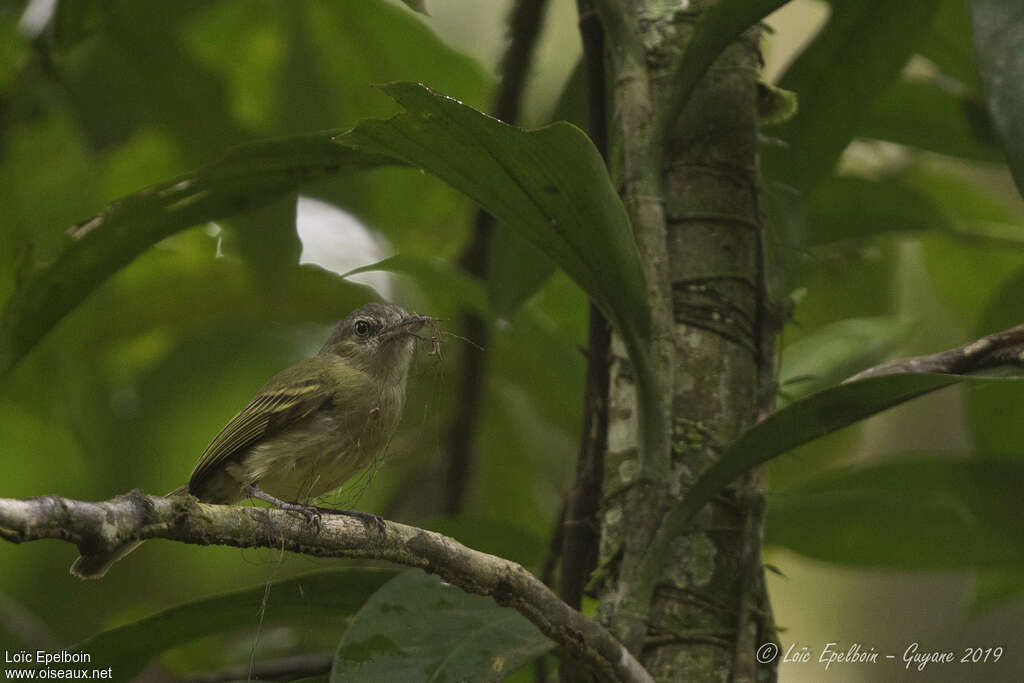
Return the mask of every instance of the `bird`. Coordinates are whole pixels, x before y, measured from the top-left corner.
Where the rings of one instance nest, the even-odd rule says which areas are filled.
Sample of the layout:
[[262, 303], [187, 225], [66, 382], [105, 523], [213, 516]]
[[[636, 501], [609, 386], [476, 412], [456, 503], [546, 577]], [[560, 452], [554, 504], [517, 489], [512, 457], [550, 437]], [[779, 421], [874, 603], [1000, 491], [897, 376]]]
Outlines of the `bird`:
[[[429, 316], [411, 315], [397, 304], [372, 302], [355, 309], [336, 325], [320, 352], [277, 373], [265, 383], [252, 400], [228, 422], [210, 442], [196, 464], [187, 484], [172, 491], [168, 496], [191, 495], [205, 503], [228, 504], [254, 497], [284, 509], [298, 511], [317, 522], [322, 508], [309, 507], [308, 502], [339, 487], [370, 464], [383, 452], [401, 420], [417, 331], [433, 319]], [[131, 541], [108, 551], [80, 556], [70, 568], [71, 574], [83, 579], [102, 578], [111, 566], [139, 546], [142, 541]], [[330, 510], [380, 523], [376, 516], [355, 511]]]

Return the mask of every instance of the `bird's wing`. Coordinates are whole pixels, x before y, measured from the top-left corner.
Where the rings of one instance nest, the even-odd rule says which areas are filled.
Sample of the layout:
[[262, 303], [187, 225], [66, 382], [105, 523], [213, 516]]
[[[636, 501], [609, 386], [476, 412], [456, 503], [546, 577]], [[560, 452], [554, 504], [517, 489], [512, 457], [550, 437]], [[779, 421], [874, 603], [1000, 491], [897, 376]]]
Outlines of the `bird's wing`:
[[[250, 403], [228, 422], [207, 447], [190, 477], [189, 490], [194, 491], [201, 487], [204, 480], [217, 471], [228, 461], [270, 436], [301, 420], [322, 407], [332, 399], [332, 393], [329, 386], [319, 376], [307, 377], [301, 380], [282, 383], [271, 380], [268, 385], [276, 385], [257, 394]], [[287, 370], [274, 379], [286, 375]]]

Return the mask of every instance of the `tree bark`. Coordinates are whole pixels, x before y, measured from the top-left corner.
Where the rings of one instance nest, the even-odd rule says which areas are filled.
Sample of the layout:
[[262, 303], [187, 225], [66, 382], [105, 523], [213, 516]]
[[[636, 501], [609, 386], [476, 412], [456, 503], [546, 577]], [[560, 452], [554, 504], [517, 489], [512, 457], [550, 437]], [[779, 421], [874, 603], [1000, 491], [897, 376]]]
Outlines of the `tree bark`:
[[599, 4], [605, 31], [611, 114], [609, 126], [612, 171], [634, 225], [652, 296], [657, 344], [669, 344], [654, 353], [671, 411], [672, 471], [664, 486], [637, 478], [636, 394], [631, 368], [621, 343], [613, 343], [608, 447], [605, 470], [599, 577], [602, 619], [637, 655], [657, 680], [757, 680], [756, 645], [772, 637], [760, 556], [763, 504], [755, 475], [733, 485], [701, 512], [684, 535], [666, 541], [663, 558], [653, 540], [663, 518], [684, 496], [698, 474], [715, 461], [725, 446], [770, 409], [774, 392], [774, 342], [779, 327], [765, 290], [757, 142], [757, 83], [761, 63], [758, 28], [751, 29], [719, 57], [693, 94], [667, 140], [656, 139], [659, 116], [670, 105], [673, 83], [667, 78], [694, 32], [694, 24], [714, 0], [668, 3], [651, 0], [605, 0]]

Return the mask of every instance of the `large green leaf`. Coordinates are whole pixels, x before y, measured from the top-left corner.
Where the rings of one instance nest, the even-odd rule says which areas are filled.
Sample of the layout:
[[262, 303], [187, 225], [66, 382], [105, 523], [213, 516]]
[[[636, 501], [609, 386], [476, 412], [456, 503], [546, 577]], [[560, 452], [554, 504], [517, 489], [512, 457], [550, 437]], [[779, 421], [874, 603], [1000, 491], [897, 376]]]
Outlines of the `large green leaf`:
[[[112, 666], [119, 680], [130, 680], [144, 668], [152, 658], [165, 651], [205, 636], [223, 632], [231, 632], [248, 625], [255, 627], [268, 594], [266, 585], [191, 602], [169, 609], [139, 621], [99, 634], [79, 643], [74, 649], [89, 652], [96, 666], [101, 668]], [[307, 618], [324, 617], [341, 619], [357, 612], [371, 595], [395, 576], [395, 572], [386, 570], [347, 569], [313, 573], [272, 584], [264, 613], [267, 622], [293, 617]]]
[[469, 594], [419, 570], [411, 570], [400, 575], [379, 590], [367, 601], [343, 636], [338, 648], [331, 677], [331, 682], [373, 681], [380, 683], [499, 681], [530, 660], [552, 649], [555, 645], [524, 617], [511, 609], [500, 607], [489, 598]]
[[1016, 0], [970, 0], [975, 53], [991, 117], [1002, 137], [1007, 159], [1019, 191], [1024, 193], [1024, 52], [1019, 48], [1024, 41], [1024, 6]]
[[786, 147], [770, 146], [765, 149], [769, 177], [784, 182], [799, 191], [806, 192], [828, 175], [874, 102], [897, 77], [928, 27], [930, 17], [938, 4], [938, 0], [865, 1], [861, 0], [832, 0], [832, 13], [826, 26], [781, 79], [780, 86], [798, 94], [800, 104], [797, 114], [772, 133], [786, 141]]
[[599, 156], [585, 135], [569, 124], [557, 124], [531, 133], [507, 126], [415, 84], [394, 84], [386, 89], [416, 115], [396, 117], [388, 121], [367, 121], [339, 139], [344, 146], [327, 145], [330, 132], [248, 145], [233, 150], [220, 161], [178, 179], [147, 189], [111, 204], [102, 214], [71, 229], [64, 249], [54, 264], [30, 274], [9, 299], [0, 324], [0, 373], [9, 369], [63, 316], [103, 280], [155, 242], [182, 228], [263, 205], [307, 183], [342, 171], [394, 163], [394, 159], [427, 168], [474, 199], [506, 223], [514, 226], [567, 271], [619, 327], [641, 369], [649, 330], [649, 314], [641, 268], [626, 215]]
[[[496, 317], [509, 317], [545, 283], [557, 267], [546, 254], [513, 229], [498, 229], [493, 233], [488, 251], [487, 275], [486, 280], [492, 308]], [[578, 62], [567, 80], [551, 115], [549, 121], [567, 121], [586, 131], [586, 85], [581, 62]]]
[[192, 173], [146, 189], [113, 202], [98, 215], [68, 230], [63, 248], [54, 262], [26, 273], [8, 299], [0, 319], [0, 376], [10, 370], [34, 344], [98, 285], [146, 249], [178, 230], [267, 204], [309, 182], [346, 171], [394, 163], [379, 155], [342, 148], [330, 143], [337, 130], [322, 133], [249, 144], [235, 148], [220, 159]]
[[[387, 0], [362, 0], [355, 2], [270, 3], [267, 7], [301, 5], [305, 15], [306, 37], [314, 46], [326, 83], [338, 96], [336, 117], [323, 124], [314, 113], [324, 109], [326, 96], [315, 91], [302, 101], [308, 104], [301, 131], [330, 127], [351, 127], [364, 118], [385, 118], [397, 111], [393, 100], [380, 94], [373, 84], [403, 81], [421, 82], [480, 110], [492, 100], [493, 80], [475, 59], [457, 50], [434, 34], [434, 24]], [[396, 251], [421, 255], [450, 254], [465, 238], [467, 200], [443, 184], [406, 169], [387, 169], [304, 190], [357, 216], [366, 224], [387, 237]], [[279, 95], [278, 108], [291, 109], [292, 102]], [[226, 59], [236, 64], [230, 46], [225, 46]]]
[[[765, 540], [817, 559], [862, 566], [920, 570], [974, 569], [994, 566], [1019, 567], [1024, 560], [1024, 519], [1019, 510], [1020, 489], [1024, 481], [1024, 464], [943, 456], [917, 457], [828, 472], [797, 486], [770, 495]], [[822, 520], [828, 520], [826, 529], [822, 529]]]
[[628, 217], [599, 154], [583, 131], [562, 121], [530, 132], [510, 126], [415, 83], [393, 83], [383, 88], [407, 110], [387, 121], [369, 120], [337, 138], [337, 143], [358, 151], [390, 156], [432, 173], [474, 200], [505, 226], [518, 231], [556, 263], [587, 293], [621, 334], [635, 368], [642, 422], [642, 440], [653, 448], [663, 440], [662, 410], [650, 358], [650, 314], [644, 277]]
[[650, 321], [643, 273], [626, 212], [610, 180], [601, 157], [583, 132], [570, 124], [558, 123], [530, 132], [500, 122], [416, 83], [393, 83], [382, 88], [405, 108], [407, 112], [384, 121], [369, 119], [335, 140], [348, 149], [393, 157], [432, 173], [480, 204], [506, 226], [520, 232], [565, 270], [615, 324], [630, 344], [649, 339]]
[[798, 93], [799, 112], [771, 132], [780, 142], [763, 147], [763, 167], [766, 180], [766, 203], [777, 242], [783, 247], [776, 254], [784, 277], [793, 267], [795, 252], [804, 242], [807, 203], [817, 183], [830, 176], [839, 157], [852, 139], [875, 101], [898, 76], [929, 24], [928, 20], [939, 0], [864, 1], [860, 0], [832, 0], [832, 13], [826, 26], [786, 72], [780, 82], [780, 87]]
[[[245, 12], [238, 3], [185, 2], [171, 8], [149, 2], [60, 3], [60, 15], [72, 4], [81, 10], [57, 22], [72, 25], [52, 59], [60, 84], [73, 94], [65, 105], [85, 133], [98, 145], [129, 140], [112, 155], [137, 159], [140, 135], [177, 150], [175, 165], [197, 158], [207, 159], [234, 140], [253, 136], [252, 131], [307, 131], [392, 112], [394, 104], [374, 94], [370, 83], [403, 78], [422, 80], [471, 102], [483, 101], [491, 85], [475, 61], [448, 48], [419, 18], [382, 0], [353, 3], [304, 3], [302, 8], [265, 6], [261, 12]], [[137, 195], [126, 199], [116, 219], [132, 237], [111, 239], [103, 254], [95, 242], [86, 251], [56, 262], [66, 273], [35, 282], [43, 296], [23, 292], [9, 302], [8, 318], [0, 322], [0, 376], [36, 341], [103, 279], [160, 238], [185, 225], [171, 227], [184, 212], [163, 210], [173, 203]], [[237, 161], [237, 188], [217, 187], [240, 201], [218, 195], [198, 182], [194, 187], [212, 192], [192, 208], [200, 220], [221, 219], [272, 200], [301, 185], [336, 174], [317, 170], [319, 157], [344, 167], [354, 156], [328, 144], [317, 150], [312, 138], [296, 138], [293, 144], [258, 144], [267, 158], [244, 170], [239, 152], [230, 152], [222, 164]], [[393, 201], [394, 186], [360, 180], [316, 186], [315, 192], [383, 227], [408, 224], [406, 203]], [[446, 233], [459, 234], [451, 208], [433, 200], [439, 194], [433, 186], [428, 191], [404, 190], [420, 200], [427, 227], [450, 226]], [[48, 235], [61, 235], [53, 221], [39, 220], [39, 210], [10, 217], [12, 225], [41, 225], [32, 237], [38, 254], [51, 258]], [[287, 190], [261, 184], [262, 165], [293, 163], [294, 181]], [[106, 160], [89, 158], [90, 181], [104, 188]], [[167, 188], [196, 175], [204, 182], [217, 164], [153, 189]], [[249, 237], [262, 227], [237, 214], [235, 222]], [[27, 240], [8, 235], [8, 254], [21, 253]], [[74, 211], [79, 219], [100, 204], [79, 189], [87, 209]], [[410, 172], [394, 185], [430, 187]], [[63, 194], [55, 204], [65, 207], [80, 196]], [[50, 197], [54, 189], [53, 172], [43, 175]], [[137, 182], [104, 197], [121, 195], [142, 185]], [[19, 198], [24, 192], [14, 182], [8, 195]], [[181, 172], [177, 169], [154, 176], [168, 178]], [[47, 112], [59, 111], [49, 98]], [[155, 231], [153, 221], [166, 224]], [[27, 304], [38, 311], [19, 310]]]
[[673, 511], [666, 527], [670, 535], [683, 529], [690, 518], [732, 481], [757, 466], [804, 444], [901, 403], [960, 382], [1013, 381], [1003, 378], [920, 373], [886, 375], [848, 383], [819, 392], [779, 410], [742, 434], [722, 455], [719, 459], [698, 478], [683, 501]]
[[493, 233], [490, 245], [486, 279], [490, 303], [496, 317], [510, 318], [522, 304], [537, 292], [555, 271], [556, 266], [544, 252], [513, 230], [499, 229]]
[[1005, 159], [995, 132], [980, 97], [954, 94], [936, 82], [900, 80], [882, 94], [856, 133], [862, 137], [876, 138], [946, 155], [980, 161], [1001, 163]]

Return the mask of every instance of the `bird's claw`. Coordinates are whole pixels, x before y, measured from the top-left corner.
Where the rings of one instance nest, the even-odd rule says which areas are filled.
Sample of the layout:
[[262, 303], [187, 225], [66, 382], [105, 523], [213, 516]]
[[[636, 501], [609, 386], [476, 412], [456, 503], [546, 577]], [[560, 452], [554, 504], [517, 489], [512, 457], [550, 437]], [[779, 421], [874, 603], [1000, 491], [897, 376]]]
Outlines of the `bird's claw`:
[[310, 506], [299, 506], [297, 511], [305, 517], [307, 523], [313, 527], [316, 533], [319, 533], [322, 527], [322, 516], [320, 511], [318, 508]]

